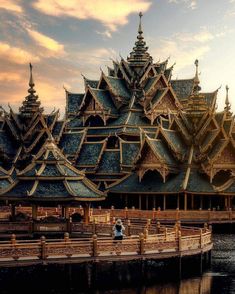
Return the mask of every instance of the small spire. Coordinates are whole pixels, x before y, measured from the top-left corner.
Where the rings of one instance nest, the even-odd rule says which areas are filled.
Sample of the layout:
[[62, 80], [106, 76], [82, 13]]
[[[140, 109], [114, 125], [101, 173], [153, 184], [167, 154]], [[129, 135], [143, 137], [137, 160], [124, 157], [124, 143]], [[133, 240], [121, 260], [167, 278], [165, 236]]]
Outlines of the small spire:
[[199, 62], [197, 58], [194, 63], [196, 67], [196, 69], [194, 81], [194, 93], [198, 94], [197, 93], [201, 90], [201, 87], [199, 85], [200, 83], [198, 70], [199, 64]]
[[229, 94], [228, 96], [229, 88], [227, 84], [226, 87], [226, 94], [225, 105], [225, 109], [224, 107], [225, 111], [229, 112], [231, 108], [231, 106], [229, 100]]
[[143, 31], [142, 30], [141, 17], [142, 19], [143, 14], [141, 11], [139, 14], [140, 21], [139, 19], [139, 27], [138, 31], [139, 35], [142, 35]]
[[35, 83], [34, 85], [33, 75], [32, 71], [33, 67], [31, 63], [29, 63], [30, 71], [29, 85], [30, 87], [28, 90], [29, 93], [32, 94], [36, 92], [34, 89]]
[[142, 17], [143, 15], [141, 11], [139, 14], [139, 22], [138, 31], [137, 40], [129, 57], [127, 57], [127, 61], [129, 62], [131, 66], [136, 67], [143, 67], [146, 63], [147, 62], [152, 62], [152, 58], [147, 51], [148, 51], [148, 47], [146, 45], [146, 41], [145, 43], [143, 34], [142, 25]]

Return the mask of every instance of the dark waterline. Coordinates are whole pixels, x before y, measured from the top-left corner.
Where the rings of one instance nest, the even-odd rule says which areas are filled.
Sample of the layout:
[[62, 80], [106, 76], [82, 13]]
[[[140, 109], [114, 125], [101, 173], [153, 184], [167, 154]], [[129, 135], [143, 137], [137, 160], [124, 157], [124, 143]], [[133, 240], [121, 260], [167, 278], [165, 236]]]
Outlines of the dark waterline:
[[194, 260], [187, 260], [187, 266], [183, 262], [183, 276], [180, 280], [177, 275], [178, 271], [177, 264], [170, 260], [167, 265], [167, 272], [164, 263], [146, 262], [144, 269], [142, 264], [134, 263], [127, 263], [120, 265], [107, 264], [105, 267], [96, 267], [96, 281], [92, 280], [94, 267], [80, 266], [70, 266], [66, 265], [60, 266], [20, 268], [16, 269], [1, 269], [0, 274], [0, 294], [7, 294], [19, 292], [28, 293], [34, 293], [53, 294], [51, 293], [64, 294], [71, 293], [76, 294], [84, 293], [107, 294], [135, 294], [151, 294], [155, 293], [160, 294], [235, 294], [235, 235], [231, 234], [219, 234], [214, 236], [214, 248], [212, 254], [212, 263], [211, 268], [207, 270], [200, 276], [197, 262]]

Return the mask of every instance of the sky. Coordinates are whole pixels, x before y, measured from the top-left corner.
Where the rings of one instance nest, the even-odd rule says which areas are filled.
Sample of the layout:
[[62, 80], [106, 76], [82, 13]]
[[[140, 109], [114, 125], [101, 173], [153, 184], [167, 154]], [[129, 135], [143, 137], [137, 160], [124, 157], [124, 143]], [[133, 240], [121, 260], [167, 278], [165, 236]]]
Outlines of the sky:
[[101, 71], [107, 72], [107, 67], [112, 65], [111, 59], [120, 59], [120, 56], [126, 58], [132, 50], [136, 39], [139, 19], [138, 12], [143, 11], [142, 24], [145, 38], [151, 54], [155, 62], [169, 58], [169, 66], [175, 63], [173, 75], [174, 79], [192, 78], [195, 73], [194, 60], [199, 59], [199, 68], [202, 91], [210, 92], [220, 88], [217, 102], [219, 110], [223, 109], [226, 92], [224, 86], [229, 85], [229, 96], [233, 113], [235, 109], [235, 0], [86, 0], [0, 0], [0, 105], [7, 109], [9, 104], [16, 112], [27, 94], [29, 74], [29, 62], [33, 63], [33, 72], [36, 90], [45, 112], [51, 112], [54, 108], [59, 109], [63, 117], [65, 106], [65, 88], [69, 91], [75, 93], [84, 93], [83, 75], [90, 79], [99, 79]]

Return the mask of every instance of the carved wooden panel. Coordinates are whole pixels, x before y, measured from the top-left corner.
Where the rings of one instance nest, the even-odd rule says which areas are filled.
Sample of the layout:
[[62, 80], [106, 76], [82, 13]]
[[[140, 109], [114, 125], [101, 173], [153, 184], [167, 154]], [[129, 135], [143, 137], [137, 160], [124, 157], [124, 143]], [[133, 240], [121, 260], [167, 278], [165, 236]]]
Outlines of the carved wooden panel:
[[225, 148], [220, 155], [214, 162], [214, 164], [227, 164], [225, 163], [231, 164], [235, 164], [235, 152], [233, 147], [229, 143], [229, 145], [225, 147]]

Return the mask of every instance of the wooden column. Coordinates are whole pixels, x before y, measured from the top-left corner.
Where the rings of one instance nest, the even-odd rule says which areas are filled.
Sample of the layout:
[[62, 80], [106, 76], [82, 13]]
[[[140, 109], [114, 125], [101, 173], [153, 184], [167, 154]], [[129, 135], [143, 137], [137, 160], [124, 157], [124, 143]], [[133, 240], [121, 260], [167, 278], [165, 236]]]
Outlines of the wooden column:
[[177, 196], [177, 208], [180, 209], [180, 198], [178, 197], [180, 197], [178, 193]]
[[187, 210], [187, 193], [184, 193], [184, 210]]
[[166, 210], [166, 195], [164, 193], [163, 198], [163, 210]]
[[153, 208], [156, 208], [156, 196], [154, 194], [153, 199]]
[[145, 199], [146, 197], [146, 210], [148, 210], [148, 195], [146, 195]]
[[193, 211], [194, 207], [194, 195], [192, 193], [191, 198], [191, 208]]
[[38, 212], [38, 206], [34, 204], [32, 206], [32, 218], [33, 220], [37, 220]]
[[15, 221], [15, 216], [16, 212], [15, 214], [16, 210], [16, 205], [15, 204], [11, 204], [11, 217], [12, 221]]
[[66, 206], [64, 208], [64, 216], [67, 221], [69, 218], [69, 208], [70, 207]]
[[87, 224], [89, 223], [89, 219], [90, 205], [89, 203], [85, 203], [83, 207], [84, 213], [84, 223]]
[[61, 217], [64, 218], [65, 216], [65, 207], [63, 206], [61, 206]]
[[141, 195], [139, 195], [139, 209], [141, 210], [142, 207], [141, 202]]
[[203, 209], [203, 200], [201, 194], [200, 197], [200, 208]]

